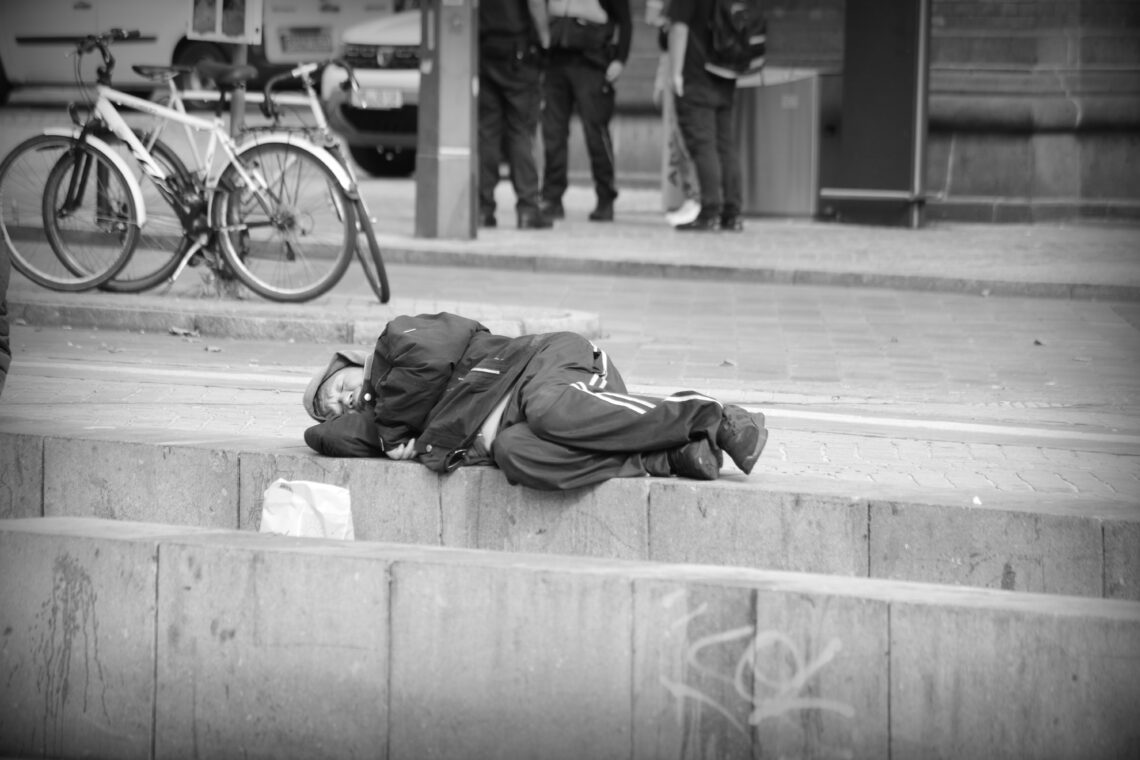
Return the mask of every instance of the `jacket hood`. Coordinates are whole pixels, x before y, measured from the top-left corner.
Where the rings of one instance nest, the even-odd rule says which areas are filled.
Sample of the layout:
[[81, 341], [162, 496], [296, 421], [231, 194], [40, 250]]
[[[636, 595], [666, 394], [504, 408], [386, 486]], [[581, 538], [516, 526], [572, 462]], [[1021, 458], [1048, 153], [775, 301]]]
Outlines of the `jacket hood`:
[[364, 367], [369, 353], [362, 350], [347, 350], [335, 352], [327, 367], [322, 371], [313, 376], [304, 392], [302, 402], [305, 409], [312, 418], [319, 421], [323, 421], [327, 418], [318, 412], [315, 405], [315, 400], [322, 384], [337, 371], [346, 367], [355, 366]]

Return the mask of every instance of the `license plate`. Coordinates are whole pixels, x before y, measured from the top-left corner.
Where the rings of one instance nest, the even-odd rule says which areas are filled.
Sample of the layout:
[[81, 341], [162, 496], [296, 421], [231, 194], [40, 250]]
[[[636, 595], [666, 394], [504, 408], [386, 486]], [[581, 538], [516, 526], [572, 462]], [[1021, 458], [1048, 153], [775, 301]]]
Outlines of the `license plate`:
[[296, 27], [285, 30], [280, 36], [282, 51], [288, 53], [312, 53], [331, 54], [333, 49], [331, 29], [324, 27]]
[[399, 109], [404, 105], [403, 92], [398, 89], [376, 88], [363, 88], [358, 96], [356, 105], [363, 108], [376, 109]]

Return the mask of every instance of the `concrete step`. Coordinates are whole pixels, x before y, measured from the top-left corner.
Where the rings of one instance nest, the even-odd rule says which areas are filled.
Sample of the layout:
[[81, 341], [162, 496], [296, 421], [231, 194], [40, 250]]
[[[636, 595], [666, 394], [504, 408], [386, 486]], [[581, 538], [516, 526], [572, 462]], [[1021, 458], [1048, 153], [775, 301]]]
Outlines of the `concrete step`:
[[1140, 700], [1140, 603], [751, 570], [290, 538], [227, 530], [74, 518], [0, 520], [0, 706], [0, 755], [138, 758], [223, 757], [550, 758], [815, 757], [1076, 758], [1136, 756], [1140, 742], [1134, 707]]
[[464, 468], [442, 477], [411, 461], [321, 458], [299, 442], [204, 431], [199, 437], [158, 429], [78, 430], [63, 424], [58, 431], [40, 421], [34, 431], [9, 423], [0, 433], [0, 462], [10, 496], [5, 517], [65, 516], [106, 518], [225, 529], [258, 530], [264, 491], [275, 479], [320, 481], [350, 488], [357, 539], [447, 547], [730, 566], [926, 582], [1078, 596], [1140, 600], [1140, 510], [1133, 502], [1053, 499], [1038, 493], [997, 495], [980, 504], [964, 502], [961, 491], [851, 484], [774, 475], [747, 478], [729, 468], [717, 482], [653, 478], [615, 480], [581, 491], [552, 493], [511, 486], [496, 468]]

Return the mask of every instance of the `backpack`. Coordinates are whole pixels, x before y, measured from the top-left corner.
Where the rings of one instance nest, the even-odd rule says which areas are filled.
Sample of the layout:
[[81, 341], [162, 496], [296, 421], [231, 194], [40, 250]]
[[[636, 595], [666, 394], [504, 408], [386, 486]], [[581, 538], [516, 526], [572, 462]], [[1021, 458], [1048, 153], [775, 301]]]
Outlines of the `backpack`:
[[757, 0], [713, 0], [709, 26], [709, 39], [706, 68], [712, 73], [731, 78], [758, 72], [764, 67], [766, 47], [766, 20]]

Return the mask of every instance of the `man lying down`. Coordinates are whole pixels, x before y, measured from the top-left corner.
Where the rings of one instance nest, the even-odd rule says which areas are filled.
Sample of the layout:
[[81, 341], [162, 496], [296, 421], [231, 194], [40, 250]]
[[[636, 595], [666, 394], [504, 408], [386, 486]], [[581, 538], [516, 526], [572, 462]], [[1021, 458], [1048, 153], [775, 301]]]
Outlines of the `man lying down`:
[[511, 483], [547, 490], [570, 490], [618, 477], [677, 476], [701, 480], [717, 479], [726, 453], [745, 474], [750, 474], [768, 439], [763, 416], [690, 390], [659, 397], [628, 394], [618, 369], [609, 363], [606, 353], [580, 334], [562, 332], [511, 337], [496, 335], [476, 321], [449, 313], [396, 317], [387, 324], [372, 351], [337, 351], [326, 368], [312, 379], [303, 396], [304, 407], [318, 423], [305, 431], [305, 443], [323, 455], [345, 457], [385, 456], [398, 460], [415, 459], [436, 472], [449, 472], [462, 465], [496, 465]]

